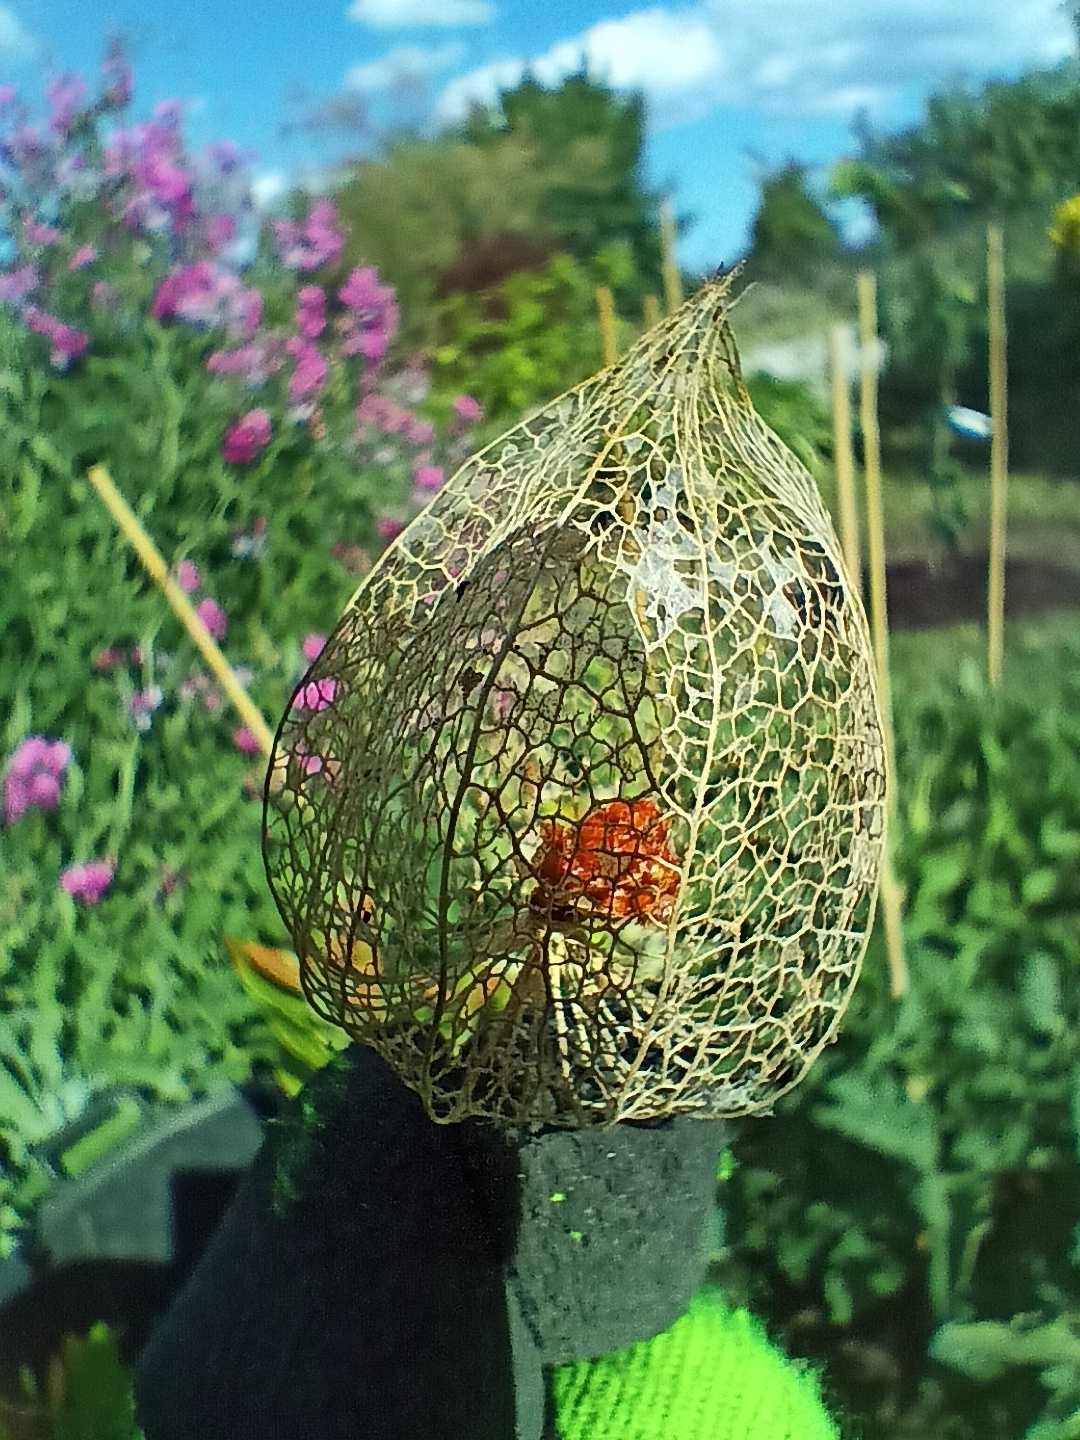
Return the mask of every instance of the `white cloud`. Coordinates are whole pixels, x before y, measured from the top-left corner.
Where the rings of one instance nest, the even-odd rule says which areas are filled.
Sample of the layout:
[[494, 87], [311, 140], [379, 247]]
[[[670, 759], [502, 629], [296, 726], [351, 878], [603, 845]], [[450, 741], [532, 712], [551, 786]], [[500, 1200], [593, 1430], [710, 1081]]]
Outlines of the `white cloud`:
[[[685, 123], [719, 106], [744, 107], [797, 117], [852, 114], [861, 108], [884, 113], [902, 94], [933, 88], [956, 78], [975, 81], [1028, 65], [1051, 64], [1074, 51], [1076, 34], [1060, 0], [980, 0], [977, 14], [953, 0], [832, 0], [815, 8], [802, 0], [701, 0], [697, 5], [678, 7], [656, 6], [596, 24], [537, 56], [495, 60], [449, 82], [439, 100], [442, 118], [458, 119], [472, 103], [492, 103], [500, 89], [514, 85], [528, 68], [545, 84], [556, 83], [586, 60], [591, 71], [619, 89], [643, 89], [658, 126]], [[368, 4], [389, 5], [392, 0], [367, 0]]]
[[978, 9], [952, 0], [836, 0], [815, 8], [799, 0], [703, 0], [703, 8], [724, 38], [727, 63], [720, 100], [724, 103], [747, 105], [796, 116], [884, 109], [903, 92], [936, 87], [953, 79], [978, 80], [1023, 66], [1054, 63], [1074, 50], [1074, 31], [1060, 0], [980, 0]]
[[494, 0], [353, 0], [348, 12], [349, 18], [377, 29], [388, 29], [414, 27], [435, 27], [446, 28], [483, 25], [489, 23], [495, 16]]
[[9, 6], [0, 4], [0, 54], [9, 59], [16, 58], [28, 58], [36, 52], [35, 42], [15, 13]]
[[288, 180], [282, 171], [267, 171], [254, 175], [251, 184], [252, 197], [259, 208], [267, 208], [284, 195], [288, 188]]
[[459, 41], [449, 41], [445, 44], [428, 47], [412, 46], [398, 46], [376, 60], [353, 65], [346, 73], [345, 84], [347, 88], [368, 93], [389, 89], [400, 83], [427, 78], [459, 63], [465, 54], [465, 46]]
[[709, 87], [722, 68], [723, 53], [718, 30], [702, 10], [654, 8], [595, 24], [576, 37], [556, 44], [534, 60], [511, 59], [489, 63], [449, 83], [440, 99], [440, 112], [446, 119], [459, 118], [473, 102], [490, 103], [501, 89], [516, 83], [527, 68], [545, 84], [554, 84], [579, 68], [584, 58], [590, 71], [618, 89], [644, 89], [661, 119], [675, 96], [682, 102]]

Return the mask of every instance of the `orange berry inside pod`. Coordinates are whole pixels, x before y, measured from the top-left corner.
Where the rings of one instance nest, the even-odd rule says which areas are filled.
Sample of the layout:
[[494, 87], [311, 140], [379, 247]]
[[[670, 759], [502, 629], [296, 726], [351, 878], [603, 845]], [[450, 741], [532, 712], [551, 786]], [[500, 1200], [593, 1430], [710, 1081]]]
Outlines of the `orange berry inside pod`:
[[589, 811], [579, 823], [544, 820], [541, 825], [541, 846], [531, 868], [538, 884], [530, 903], [534, 910], [557, 921], [596, 919], [663, 919], [670, 912], [679, 888], [679, 863], [669, 846], [669, 825], [651, 798], [631, 801], [611, 800]]

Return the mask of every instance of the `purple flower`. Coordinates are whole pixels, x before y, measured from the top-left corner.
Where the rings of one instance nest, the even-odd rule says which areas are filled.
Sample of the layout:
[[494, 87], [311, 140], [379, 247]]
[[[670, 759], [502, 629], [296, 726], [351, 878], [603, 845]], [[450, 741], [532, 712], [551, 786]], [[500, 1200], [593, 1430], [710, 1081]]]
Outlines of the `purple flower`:
[[333, 202], [325, 199], [316, 201], [304, 222], [284, 221], [274, 222], [273, 231], [281, 260], [287, 268], [303, 271], [311, 271], [338, 260], [344, 247], [344, 237], [337, 228], [337, 212]]
[[86, 102], [86, 88], [84, 82], [80, 76], [68, 73], [59, 77], [48, 86], [46, 96], [50, 111], [49, 126], [58, 135], [67, 135]]
[[461, 395], [453, 403], [453, 409], [458, 420], [464, 425], [478, 423], [483, 417], [483, 411], [478, 401], [470, 395]]
[[435, 466], [420, 466], [414, 473], [414, 482], [418, 490], [426, 492], [433, 492], [438, 490], [442, 487], [445, 478], [443, 468]]
[[71, 747], [64, 741], [51, 741], [44, 737], [33, 735], [23, 741], [10, 758], [4, 782], [4, 810], [6, 823], [11, 824], [18, 820], [28, 808], [35, 807], [45, 810], [53, 809], [58, 802], [62, 778], [71, 758]]
[[9, 85], [0, 85], [0, 110], [4, 110], [13, 104], [17, 98], [17, 92], [16, 87]]
[[319, 337], [325, 328], [326, 320], [326, 294], [322, 287], [307, 284], [298, 290], [295, 317], [296, 327], [303, 338], [313, 341]]
[[78, 902], [90, 905], [96, 905], [111, 884], [115, 873], [114, 865], [109, 860], [97, 860], [70, 867], [63, 871], [60, 877], [60, 888]]
[[326, 382], [329, 371], [328, 363], [316, 346], [300, 337], [292, 337], [287, 344], [287, 351], [294, 357], [295, 367], [288, 386], [289, 399], [295, 404], [311, 398], [322, 390]]
[[215, 640], [222, 640], [227, 632], [228, 622], [226, 614], [217, 602], [210, 598], [204, 598], [196, 608], [196, 613], [208, 631]]
[[123, 651], [116, 647], [107, 647], [94, 654], [91, 662], [94, 669], [98, 671], [106, 671], [115, 668], [123, 662]]
[[331, 677], [327, 677], [309, 682], [301, 687], [294, 698], [293, 709], [317, 712], [327, 709], [333, 702], [337, 694], [339, 686], [338, 679]]
[[313, 632], [306, 635], [302, 643], [302, 652], [305, 658], [310, 661], [316, 660], [325, 646], [327, 637], [322, 634]]
[[403, 520], [392, 517], [379, 517], [375, 523], [375, 530], [384, 541], [389, 542], [395, 539], [405, 528]]
[[225, 461], [231, 464], [249, 464], [266, 448], [270, 440], [272, 429], [270, 417], [265, 409], [256, 409], [248, 412], [227, 429], [223, 440], [222, 451]]
[[193, 560], [181, 560], [176, 569], [176, 582], [186, 595], [193, 595], [202, 583], [202, 577], [199, 573], [199, 568]]
[[33, 265], [26, 264], [0, 276], [0, 302], [17, 303], [21, 301], [37, 287], [40, 282], [39, 273]]
[[212, 291], [214, 280], [214, 267], [208, 262], [203, 261], [196, 264], [181, 267], [171, 272], [159, 285], [151, 305], [151, 313], [157, 320], [168, 321], [176, 317], [180, 306], [195, 296], [204, 296]]
[[97, 260], [99, 252], [93, 245], [86, 244], [77, 248], [68, 261], [68, 270], [75, 271], [82, 269]]
[[88, 336], [34, 306], [28, 306], [24, 312], [24, 318], [29, 329], [46, 337], [50, 343], [50, 361], [57, 369], [66, 369], [72, 360], [80, 358], [86, 351], [89, 341]]
[[238, 750], [247, 755], [255, 755], [261, 752], [262, 746], [257, 736], [247, 726], [242, 726], [233, 731], [232, 740]]

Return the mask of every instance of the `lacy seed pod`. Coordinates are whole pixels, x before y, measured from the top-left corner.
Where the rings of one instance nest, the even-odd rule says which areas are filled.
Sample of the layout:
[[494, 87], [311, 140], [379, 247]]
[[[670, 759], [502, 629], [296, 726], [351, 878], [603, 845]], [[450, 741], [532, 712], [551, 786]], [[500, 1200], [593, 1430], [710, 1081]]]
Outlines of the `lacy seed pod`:
[[509, 1125], [594, 1123], [682, 1114], [731, 1115], [763, 1111], [798, 1081], [836, 1029], [854, 984], [872, 917], [883, 842], [885, 760], [864, 614], [811, 476], [755, 414], [743, 385], [727, 316], [728, 280], [717, 280], [640, 340], [621, 361], [535, 413], [468, 461], [369, 573], [294, 698], [279, 731], [267, 787], [265, 851], [271, 886], [299, 953], [306, 993], [317, 1010], [381, 1053], [438, 1121], [481, 1115]]

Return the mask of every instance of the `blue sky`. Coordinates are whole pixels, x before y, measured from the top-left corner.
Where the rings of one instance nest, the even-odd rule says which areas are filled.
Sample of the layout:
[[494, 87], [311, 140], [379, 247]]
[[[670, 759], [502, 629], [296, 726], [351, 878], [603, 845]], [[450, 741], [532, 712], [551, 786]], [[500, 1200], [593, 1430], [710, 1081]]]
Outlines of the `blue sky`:
[[851, 119], [861, 107], [884, 129], [914, 118], [927, 91], [956, 78], [969, 84], [1056, 61], [1073, 52], [1073, 31], [1060, 0], [821, 0], [702, 0], [668, 5], [589, 0], [255, 0], [173, 0], [165, 7], [139, 0], [0, 0], [0, 83], [15, 83], [29, 95], [39, 94], [44, 75], [73, 68], [94, 74], [110, 30], [128, 35], [135, 64], [137, 111], [174, 96], [189, 102], [189, 129], [195, 141], [229, 138], [256, 153], [255, 169], [266, 197], [288, 178], [330, 163], [349, 147], [343, 134], [299, 129], [296, 123], [319, 108], [361, 101], [378, 125], [396, 118], [454, 117], [471, 97], [484, 98], [531, 63], [543, 79], [556, 80], [586, 55], [595, 70], [620, 88], [644, 87], [651, 107], [647, 178], [655, 185], [672, 185], [678, 208], [697, 217], [680, 250], [686, 265], [709, 266], [733, 259], [744, 245], [755, 202], [758, 165], [780, 163], [791, 154], [821, 165], [851, 150]]

